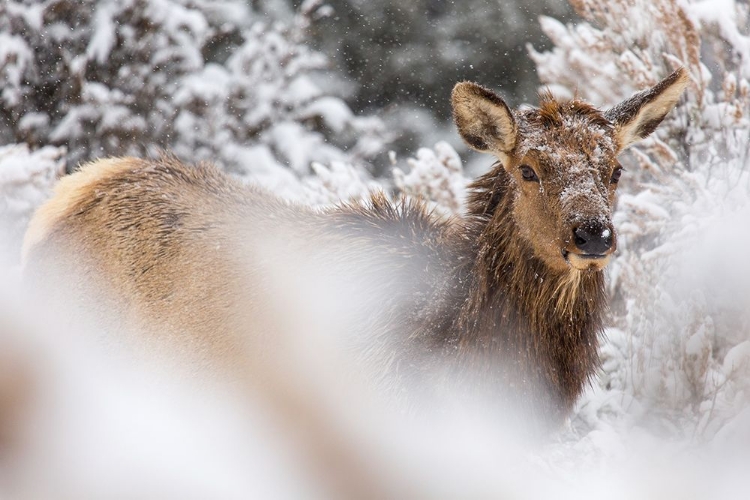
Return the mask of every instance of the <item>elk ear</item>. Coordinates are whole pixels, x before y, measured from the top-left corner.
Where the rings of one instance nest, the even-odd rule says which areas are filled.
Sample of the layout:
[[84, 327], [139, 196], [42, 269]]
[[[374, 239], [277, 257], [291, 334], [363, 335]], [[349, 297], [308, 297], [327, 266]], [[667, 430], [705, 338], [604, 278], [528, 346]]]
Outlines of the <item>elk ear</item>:
[[517, 131], [516, 123], [509, 108], [501, 98], [492, 91], [473, 82], [460, 82], [453, 88], [452, 95], [453, 116], [459, 132], [465, 142], [474, 149], [483, 152], [493, 152], [502, 158], [510, 153], [516, 145]]
[[684, 68], [680, 68], [650, 89], [639, 93], [617, 105], [605, 113], [605, 117], [615, 126], [617, 140], [620, 151], [651, 134], [677, 103], [689, 81], [689, 74]]

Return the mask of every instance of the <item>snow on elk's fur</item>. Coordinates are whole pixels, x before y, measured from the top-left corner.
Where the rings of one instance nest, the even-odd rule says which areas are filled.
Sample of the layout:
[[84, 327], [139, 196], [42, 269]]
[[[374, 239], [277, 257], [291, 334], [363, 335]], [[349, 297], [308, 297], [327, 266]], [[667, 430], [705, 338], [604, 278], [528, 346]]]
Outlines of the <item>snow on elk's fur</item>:
[[100, 311], [108, 328], [139, 331], [172, 354], [185, 353], [211, 372], [253, 370], [246, 365], [264, 359], [258, 351], [270, 345], [280, 325], [295, 315], [273, 296], [294, 293], [276, 281], [275, 270], [282, 269], [298, 278], [306, 267], [310, 276], [357, 276], [357, 281], [343, 281], [343, 295], [366, 298], [365, 304], [351, 310], [353, 328], [368, 332], [361, 356], [387, 386], [462, 387], [487, 391], [554, 424], [566, 416], [598, 366], [598, 342], [606, 306], [603, 272], [617, 246], [611, 216], [621, 169], [616, 156], [630, 144], [649, 135], [676, 104], [688, 82], [688, 73], [680, 68], [657, 85], [604, 112], [578, 100], [559, 101], [544, 92], [539, 108], [512, 111], [494, 92], [471, 82], [457, 83], [452, 95], [455, 122], [463, 139], [474, 149], [494, 154], [499, 162], [471, 185], [467, 213], [446, 219], [428, 211], [421, 201], [392, 202], [379, 193], [366, 202], [349, 202], [323, 210], [290, 204], [257, 187], [244, 185], [209, 165], [185, 166], [169, 155], [156, 160], [117, 158], [94, 161], [58, 183], [55, 196], [35, 214], [24, 241], [25, 278], [32, 284], [54, 284], [60, 295], [89, 312]]

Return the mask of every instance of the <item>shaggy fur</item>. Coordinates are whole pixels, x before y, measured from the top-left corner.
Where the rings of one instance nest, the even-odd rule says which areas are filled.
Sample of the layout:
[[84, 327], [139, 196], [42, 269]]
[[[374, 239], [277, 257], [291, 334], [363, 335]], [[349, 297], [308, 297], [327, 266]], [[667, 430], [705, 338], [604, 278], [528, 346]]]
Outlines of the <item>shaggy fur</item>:
[[[209, 165], [187, 166], [168, 156], [154, 161], [129, 158], [100, 160], [62, 181], [53, 199], [38, 211], [28, 231], [25, 248], [26, 278], [62, 288], [66, 297], [87, 297], [82, 309], [100, 308], [110, 330], [124, 326], [144, 332], [171, 353], [182, 351], [210, 370], [239, 370], [267, 344], [258, 339], [274, 339], [282, 319], [290, 314], [271, 292], [280, 285], [274, 270], [285, 269], [296, 277], [299, 264], [337, 276], [356, 276], [360, 281], [344, 282], [346, 294], [358, 295], [366, 306], [356, 315], [358, 328], [370, 333], [360, 351], [390, 387], [400, 383], [418, 390], [443, 384], [489, 392], [556, 423], [568, 413], [598, 365], [597, 347], [606, 305], [602, 270], [616, 245], [604, 255], [586, 255], [577, 250], [572, 234], [581, 224], [615, 234], [610, 222], [616, 184], [613, 176], [623, 140], [652, 130], [655, 117], [675, 103], [687, 77], [680, 73], [608, 116], [581, 101], [559, 102], [545, 94], [540, 109], [511, 112], [500, 97], [472, 83], [460, 83], [454, 92], [454, 107], [460, 131], [472, 147], [493, 152], [502, 161], [472, 184], [466, 215], [449, 219], [434, 216], [418, 201], [394, 203], [378, 193], [367, 203], [349, 203], [321, 212], [283, 202], [268, 192], [241, 184]], [[649, 108], [639, 113], [638, 102]]]

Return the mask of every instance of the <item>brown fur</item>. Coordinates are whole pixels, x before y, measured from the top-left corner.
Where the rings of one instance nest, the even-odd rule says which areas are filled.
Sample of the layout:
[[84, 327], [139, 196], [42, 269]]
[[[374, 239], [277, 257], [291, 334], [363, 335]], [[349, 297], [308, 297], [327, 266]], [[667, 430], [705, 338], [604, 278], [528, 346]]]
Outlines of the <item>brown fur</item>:
[[[279, 306], [268, 298], [276, 280], [268, 269], [293, 266], [303, 257], [312, 268], [324, 265], [342, 275], [359, 274], [369, 290], [351, 290], [376, 301], [362, 316], [362, 327], [371, 331], [375, 340], [364, 352], [387, 379], [429, 383], [437, 372], [445, 383], [464, 384], [500, 393], [555, 421], [567, 414], [598, 366], [597, 346], [606, 304], [602, 269], [616, 246], [595, 260], [581, 254], [571, 240], [574, 228], [584, 223], [610, 229], [616, 183], [609, 180], [619, 166], [615, 157], [634, 135], [648, 133], [664, 109], [673, 107], [687, 80], [683, 71], [639, 101], [624, 105], [624, 111], [605, 114], [580, 101], [560, 102], [545, 93], [540, 108], [513, 112], [492, 91], [467, 82], [457, 85], [452, 98], [458, 128], [471, 147], [495, 153], [501, 162], [472, 184], [466, 215], [446, 220], [429, 213], [421, 202], [391, 202], [378, 193], [366, 204], [344, 204], [321, 213], [282, 202], [263, 190], [242, 185], [209, 165], [185, 166], [169, 156], [157, 160], [115, 159], [96, 161], [62, 182], [54, 198], [39, 210], [31, 224], [25, 246], [28, 279], [47, 282], [57, 275], [66, 290], [88, 291], [93, 279], [105, 317], [114, 309], [126, 324], [163, 339], [167, 349], [184, 351], [213, 368], [240, 367], [260, 342], [248, 342], [246, 332], [261, 337], [274, 334], [276, 325], [267, 312]], [[523, 180], [523, 168], [533, 169], [540, 181]], [[271, 242], [269, 253], [259, 241]]]

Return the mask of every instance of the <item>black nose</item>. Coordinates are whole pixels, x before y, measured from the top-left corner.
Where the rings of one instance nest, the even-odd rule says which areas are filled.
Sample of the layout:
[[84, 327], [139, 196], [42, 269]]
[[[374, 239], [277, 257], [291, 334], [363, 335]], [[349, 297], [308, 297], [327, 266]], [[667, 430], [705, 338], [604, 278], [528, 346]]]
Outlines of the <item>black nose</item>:
[[580, 226], [573, 229], [575, 246], [585, 254], [603, 254], [611, 248], [613, 243], [613, 230], [609, 225], [597, 224], [586, 226]]

